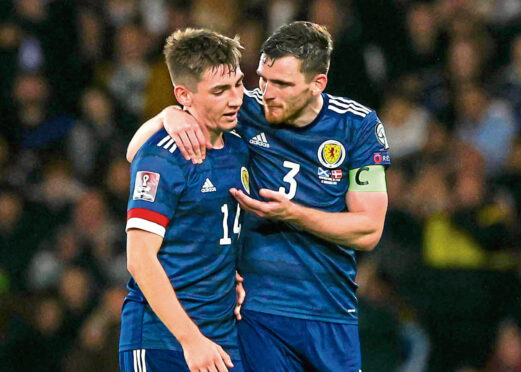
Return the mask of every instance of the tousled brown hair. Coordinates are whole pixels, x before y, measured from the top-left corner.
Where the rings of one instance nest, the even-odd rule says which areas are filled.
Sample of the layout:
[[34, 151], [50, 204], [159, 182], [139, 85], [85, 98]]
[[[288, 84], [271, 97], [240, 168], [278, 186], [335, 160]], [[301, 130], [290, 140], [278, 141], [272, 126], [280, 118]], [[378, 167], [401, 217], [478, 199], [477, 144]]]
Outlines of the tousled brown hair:
[[196, 29], [189, 28], [182, 30], [177, 30], [167, 38], [163, 53], [168, 67], [171, 79], [174, 85], [185, 85], [190, 89], [195, 89], [204, 71], [209, 68], [217, 68], [220, 66], [227, 66], [231, 70], [235, 70], [239, 65], [242, 54], [241, 51], [242, 47], [237, 36], [232, 39], [216, 32], [204, 29]]
[[311, 22], [300, 21], [296, 21], [289, 24], [283, 25], [272, 34], [263, 44], [261, 48], [261, 52], [271, 59], [276, 59], [287, 56], [293, 56], [301, 61], [301, 72], [311, 77], [316, 74], [327, 74], [329, 69], [330, 60], [333, 47], [333, 42], [331, 36], [325, 27], [319, 25]]

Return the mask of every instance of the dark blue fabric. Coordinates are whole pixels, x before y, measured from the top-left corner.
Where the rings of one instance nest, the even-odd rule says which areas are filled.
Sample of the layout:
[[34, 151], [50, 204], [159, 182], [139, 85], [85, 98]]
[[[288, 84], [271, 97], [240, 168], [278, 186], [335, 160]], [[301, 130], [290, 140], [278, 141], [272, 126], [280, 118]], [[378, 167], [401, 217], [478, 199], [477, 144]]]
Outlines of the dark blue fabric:
[[242, 310], [243, 319], [238, 324], [239, 343], [245, 371], [258, 372], [357, 372], [361, 371], [361, 359], [358, 326], [350, 324], [343, 324], [291, 318], [252, 311]]
[[[323, 94], [324, 104], [319, 114], [313, 122], [303, 127], [281, 124], [271, 124], [265, 120], [260, 91], [245, 91], [244, 102], [239, 114], [239, 132], [248, 145], [250, 152], [249, 166], [253, 197], [261, 199], [258, 193], [260, 187], [283, 192], [298, 204], [328, 212], [342, 212], [347, 211], [345, 197], [349, 187], [349, 170], [368, 165], [389, 165], [390, 161], [382, 125], [374, 111], [348, 99]], [[355, 276], [357, 271], [354, 249], [327, 242], [288, 223], [262, 219], [248, 212], [245, 217], [242, 235], [244, 242], [237, 267], [243, 276], [247, 295], [243, 308], [251, 310], [303, 319], [311, 319], [356, 325], [358, 317]]]
[[[241, 175], [246, 168], [248, 159], [247, 148], [237, 135], [224, 133], [225, 147], [219, 150], [209, 150], [204, 164], [195, 165], [184, 159], [178, 149], [171, 152], [173, 143], [168, 140], [166, 131], [160, 129], [138, 152], [131, 166], [131, 193], [128, 205], [129, 210], [138, 208], [162, 214], [170, 219], [158, 257], [176, 292], [178, 298], [185, 311], [201, 330], [204, 335], [220, 345], [233, 357], [239, 357], [236, 335], [235, 320], [233, 312], [236, 303], [235, 278], [239, 231], [238, 204], [228, 191], [232, 187], [243, 189]], [[181, 350], [181, 346], [148, 305], [137, 284], [131, 279], [128, 286], [129, 292], [122, 313], [122, 323], [125, 327], [121, 333], [120, 351], [143, 348]], [[138, 172], [149, 172], [160, 175], [155, 198], [152, 202], [133, 197], [134, 187]]]
[[[178, 351], [164, 350], [146, 349], [145, 354], [146, 372], [189, 372], [189, 370], [182, 352]], [[130, 350], [119, 353], [120, 372], [144, 372], [144, 369], [134, 368], [134, 350]], [[241, 361], [231, 359], [234, 366], [233, 368], [228, 368], [228, 372], [244, 372]], [[144, 351], [140, 350], [140, 354]], [[142, 359], [138, 360], [142, 363]]]

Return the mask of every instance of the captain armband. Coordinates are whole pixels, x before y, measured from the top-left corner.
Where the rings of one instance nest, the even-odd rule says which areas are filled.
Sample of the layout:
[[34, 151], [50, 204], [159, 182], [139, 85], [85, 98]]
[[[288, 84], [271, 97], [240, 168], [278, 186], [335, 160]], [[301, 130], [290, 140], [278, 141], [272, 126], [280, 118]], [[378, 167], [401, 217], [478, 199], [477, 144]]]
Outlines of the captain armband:
[[386, 192], [387, 189], [385, 173], [385, 169], [383, 165], [370, 165], [349, 170], [349, 186], [348, 191], [365, 192]]

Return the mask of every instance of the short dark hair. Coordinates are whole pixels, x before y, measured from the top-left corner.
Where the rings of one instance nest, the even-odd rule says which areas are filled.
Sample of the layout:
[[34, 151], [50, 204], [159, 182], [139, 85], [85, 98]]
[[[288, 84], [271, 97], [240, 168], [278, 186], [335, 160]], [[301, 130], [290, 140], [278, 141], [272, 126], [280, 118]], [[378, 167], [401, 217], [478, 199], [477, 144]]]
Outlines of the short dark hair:
[[165, 59], [168, 67], [171, 79], [174, 84], [183, 84], [189, 86], [190, 89], [195, 89], [196, 84], [199, 82], [204, 71], [208, 68], [216, 68], [222, 65], [227, 66], [234, 71], [239, 65], [242, 54], [241, 51], [242, 47], [237, 36], [233, 39], [227, 37], [216, 32], [204, 29], [196, 29], [188, 28], [183, 30], [177, 30], [167, 38], [164, 50]]
[[323, 74], [327, 74], [329, 67], [333, 44], [331, 36], [325, 27], [319, 25], [311, 22], [300, 21], [296, 21], [278, 28], [263, 44], [260, 51], [272, 60], [291, 55], [301, 60], [301, 72], [308, 75]]

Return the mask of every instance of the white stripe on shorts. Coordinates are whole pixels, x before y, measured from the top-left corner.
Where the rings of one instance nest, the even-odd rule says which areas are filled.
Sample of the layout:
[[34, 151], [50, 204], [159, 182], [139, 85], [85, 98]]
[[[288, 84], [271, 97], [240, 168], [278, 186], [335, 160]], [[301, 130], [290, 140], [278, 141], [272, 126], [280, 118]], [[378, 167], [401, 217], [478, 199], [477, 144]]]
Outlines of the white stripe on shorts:
[[142, 363], [142, 372], [147, 372], [146, 362], [145, 361], [145, 357], [146, 349], [142, 349], [141, 359]]
[[133, 350], [133, 358], [134, 372], [139, 372], [138, 367], [137, 360], [138, 362], [137, 354], [138, 350]]

